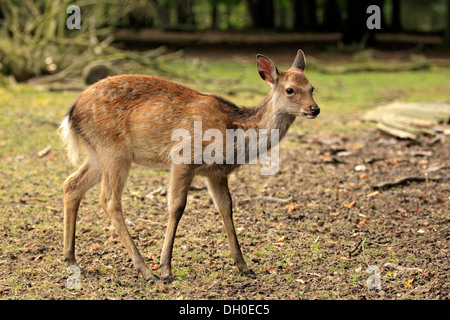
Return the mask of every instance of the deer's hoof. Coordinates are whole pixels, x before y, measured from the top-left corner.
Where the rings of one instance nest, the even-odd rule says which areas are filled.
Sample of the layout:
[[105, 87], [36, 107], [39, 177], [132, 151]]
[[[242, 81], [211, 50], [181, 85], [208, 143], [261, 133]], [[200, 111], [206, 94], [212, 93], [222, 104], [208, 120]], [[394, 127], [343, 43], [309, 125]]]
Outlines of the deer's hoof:
[[160, 280], [164, 282], [166, 284], [170, 283], [176, 280], [177, 280], [177, 278], [172, 276], [168, 276], [166, 277], [161, 277], [161, 279]]
[[254, 279], [256, 278], [256, 274], [252, 271], [254, 270], [249, 270], [251, 269], [244, 271], [243, 270], [242, 274], [250, 278]]
[[156, 281], [160, 280], [160, 277], [159, 277], [149, 270], [147, 269], [142, 270], [144, 271], [138, 271], [138, 277], [140, 272], [141, 273], [146, 281]]
[[156, 276], [158, 275], [152, 274], [152, 276], [147, 280], [153, 281], [157, 281], [161, 280], [160, 277]]

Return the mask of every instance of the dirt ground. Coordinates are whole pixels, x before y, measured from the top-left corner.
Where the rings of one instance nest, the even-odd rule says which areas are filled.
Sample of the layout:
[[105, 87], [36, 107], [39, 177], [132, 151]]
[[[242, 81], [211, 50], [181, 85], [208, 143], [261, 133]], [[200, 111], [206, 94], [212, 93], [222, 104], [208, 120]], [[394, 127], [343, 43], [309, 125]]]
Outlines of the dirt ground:
[[[39, 214], [25, 224], [4, 226], [0, 240], [11, 248], [12, 242], [18, 245], [0, 256], [0, 298], [5, 299], [282, 299], [450, 299], [449, 229], [450, 164], [448, 155], [450, 137], [442, 135], [440, 140], [423, 137], [418, 141], [397, 140], [370, 127], [358, 135], [325, 136], [294, 130], [289, 133], [280, 147], [280, 169], [276, 176], [261, 176], [257, 166], [244, 166], [231, 175], [230, 184], [234, 202], [234, 219], [243, 252], [249, 266], [255, 273], [254, 277], [241, 276], [233, 265], [221, 220], [212, 203], [201, 179], [195, 180], [190, 192], [186, 211], [181, 221], [175, 244], [173, 260], [174, 283], [146, 282], [134, 271], [130, 260], [113, 229], [98, 204], [98, 187], [94, 188], [83, 201], [78, 220], [76, 252], [81, 271], [81, 290], [70, 290], [66, 288], [67, 275], [63, 267], [61, 194], [56, 194], [43, 204], [32, 191], [8, 203], [19, 211], [24, 208], [47, 209], [48, 215]], [[166, 201], [167, 172], [133, 169], [124, 194], [124, 206], [130, 231], [147, 262], [158, 273], [158, 262], [167, 220]], [[405, 177], [427, 178], [423, 180], [376, 189], [376, 185]], [[368, 266], [378, 267], [376, 272], [367, 273]]]

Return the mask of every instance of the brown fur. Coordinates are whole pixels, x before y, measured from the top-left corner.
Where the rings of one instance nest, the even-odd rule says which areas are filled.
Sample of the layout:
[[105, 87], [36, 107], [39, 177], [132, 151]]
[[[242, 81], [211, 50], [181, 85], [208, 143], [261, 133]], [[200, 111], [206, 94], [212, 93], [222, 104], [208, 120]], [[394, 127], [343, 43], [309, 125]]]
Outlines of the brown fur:
[[[280, 140], [297, 116], [315, 117], [309, 109], [316, 105], [312, 97], [312, 87], [303, 72], [304, 66], [304, 54], [300, 49], [292, 67], [280, 73], [269, 58], [257, 55], [258, 70], [262, 78], [273, 88], [257, 108], [240, 108], [222, 97], [198, 92], [186, 87], [160, 78], [143, 75], [122, 75], [104, 79], [90, 86], [79, 95], [61, 126], [63, 140], [68, 145], [70, 158], [75, 161], [78, 150], [78, 138], [87, 146], [88, 156], [78, 171], [67, 178], [64, 184], [64, 257], [68, 264], [75, 264], [75, 223], [80, 202], [87, 190], [101, 182], [100, 204], [116, 229], [135, 266], [147, 280], [157, 278], [147, 266], [128, 233], [121, 208], [121, 194], [132, 163], [170, 168], [171, 174], [168, 196], [169, 218], [165, 239], [161, 255], [161, 276], [166, 278], [171, 276], [171, 261], [173, 244], [178, 223], [184, 211], [189, 187], [195, 174], [207, 177], [208, 188], [223, 219], [234, 261], [242, 272], [248, 272], [233, 226], [231, 198], [228, 187], [228, 174], [239, 165], [209, 164], [176, 165], [171, 162], [171, 150], [179, 142], [170, 140], [174, 129], [187, 129], [193, 137], [193, 121], [202, 121], [202, 130], [219, 129], [225, 138], [225, 129], [280, 129]], [[295, 94], [289, 96], [286, 92], [287, 88], [295, 89]], [[202, 149], [209, 143], [203, 142]]]

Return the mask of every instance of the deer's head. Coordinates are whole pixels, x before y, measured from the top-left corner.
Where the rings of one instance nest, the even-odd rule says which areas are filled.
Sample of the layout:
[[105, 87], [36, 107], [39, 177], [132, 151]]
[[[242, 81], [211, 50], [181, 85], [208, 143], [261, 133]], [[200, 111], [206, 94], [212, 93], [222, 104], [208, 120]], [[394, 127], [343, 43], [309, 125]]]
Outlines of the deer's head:
[[262, 79], [270, 84], [272, 88], [272, 103], [277, 113], [296, 116], [303, 116], [309, 119], [313, 119], [320, 113], [320, 109], [317, 105], [313, 98], [313, 92], [314, 88], [305, 75], [304, 71], [306, 63], [305, 56], [302, 50], [298, 50], [297, 55], [290, 69], [279, 72], [276, 66], [271, 59], [260, 54], [257, 55], [257, 61], [258, 71]]

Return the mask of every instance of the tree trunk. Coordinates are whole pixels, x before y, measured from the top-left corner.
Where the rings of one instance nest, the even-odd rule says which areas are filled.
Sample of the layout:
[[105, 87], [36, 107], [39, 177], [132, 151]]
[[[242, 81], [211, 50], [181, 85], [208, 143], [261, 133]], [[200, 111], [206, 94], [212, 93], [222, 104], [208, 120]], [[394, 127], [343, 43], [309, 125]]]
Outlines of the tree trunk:
[[446, 17], [447, 15], [446, 22], [446, 27], [444, 39], [444, 47], [449, 48], [450, 48], [450, 0], [447, 0], [447, 10]]
[[218, 6], [216, 2], [217, 1], [211, 1], [211, 28], [214, 29], [219, 29], [220, 25], [220, 20]]
[[[373, 44], [375, 41], [374, 33], [381, 31], [385, 28], [385, 21], [383, 17], [383, 12], [384, 0], [347, 0], [347, 18], [343, 34], [343, 42], [346, 44], [356, 43], [360, 43], [364, 40], [366, 41], [365, 44]], [[381, 12], [381, 30], [373, 29], [375, 30], [369, 30], [366, 23], [370, 15], [366, 12], [369, 5], [376, 5], [380, 8]]]
[[163, 4], [162, 6], [161, 4], [161, 8], [160, 12], [162, 13], [161, 16], [161, 21], [162, 25], [164, 28], [168, 28], [172, 26], [172, 8], [171, 6], [167, 4]]
[[316, 5], [315, 0], [294, 0], [294, 11], [295, 15], [294, 22], [294, 29], [298, 31], [313, 31], [317, 30], [317, 26]]
[[274, 26], [274, 7], [273, 0], [248, 0], [248, 5], [253, 24], [254, 27], [257, 28], [272, 29]]
[[392, 8], [391, 28], [392, 31], [394, 32], [398, 32], [402, 30], [401, 23], [401, 0], [392, 0], [393, 7]]
[[340, 32], [341, 30], [342, 24], [342, 20], [341, 13], [339, 5], [336, 0], [326, 0], [324, 8], [324, 18], [323, 25], [324, 31], [333, 32]]
[[193, 10], [193, 1], [191, 0], [177, 0], [177, 17], [178, 21], [177, 21], [179, 25], [184, 25], [195, 26], [195, 20]]
[[354, 42], [360, 42], [367, 31], [366, 20], [366, 11], [367, 7], [366, 5], [367, 0], [361, 0], [357, 1], [347, 0], [346, 5], [346, 9], [347, 15], [345, 27], [342, 40], [346, 44], [350, 44]]

